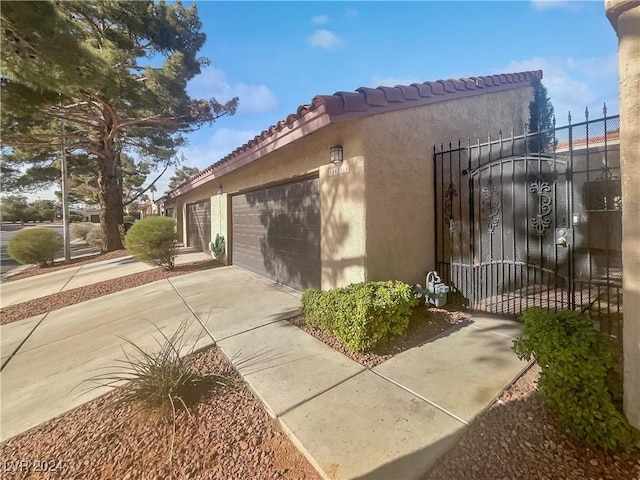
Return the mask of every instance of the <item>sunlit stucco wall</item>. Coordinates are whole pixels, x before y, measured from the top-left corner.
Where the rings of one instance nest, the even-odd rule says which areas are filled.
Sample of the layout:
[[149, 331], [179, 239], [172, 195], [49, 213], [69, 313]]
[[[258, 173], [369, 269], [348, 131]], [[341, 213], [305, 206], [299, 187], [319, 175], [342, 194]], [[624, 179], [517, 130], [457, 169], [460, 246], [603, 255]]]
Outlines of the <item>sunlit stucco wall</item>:
[[386, 113], [365, 118], [363, 124], [363, 136], [365, 140], [367, 225], [366, 229], [367, 279], [372, 280], [398, 279], [409, 283], [424, 282], [424, 272], [435, 268], [434, 193], [433, 145], [437, 143], [479, 138], [485, 139], [489, 133], [496, 137], [500, 129], [507, 135], [513, 127], [517, 134], [521, 133], [529, 114], [528, 107], [532, 97], [532, 87], [524, 87], [515, 89], [449, 101], [426, 106]]

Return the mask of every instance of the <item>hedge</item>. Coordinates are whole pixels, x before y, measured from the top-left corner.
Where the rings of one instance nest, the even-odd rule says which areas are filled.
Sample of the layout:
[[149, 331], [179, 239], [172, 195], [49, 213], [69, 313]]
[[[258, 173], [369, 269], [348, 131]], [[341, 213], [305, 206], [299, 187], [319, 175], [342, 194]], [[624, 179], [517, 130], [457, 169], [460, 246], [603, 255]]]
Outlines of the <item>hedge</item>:
[[387, 281], [385, 282], [367, 282], [354, 284], [324, 292], [314, 289], [304, 291], [302, 298], [302, 310], [309, 325], [332, 334], [343, 342], [354, 352], [368, 351], [387, 342], [391, 336], [404, 333], [407, 329], [412, 309], [417, 303], [411, 286], [397, 281]]

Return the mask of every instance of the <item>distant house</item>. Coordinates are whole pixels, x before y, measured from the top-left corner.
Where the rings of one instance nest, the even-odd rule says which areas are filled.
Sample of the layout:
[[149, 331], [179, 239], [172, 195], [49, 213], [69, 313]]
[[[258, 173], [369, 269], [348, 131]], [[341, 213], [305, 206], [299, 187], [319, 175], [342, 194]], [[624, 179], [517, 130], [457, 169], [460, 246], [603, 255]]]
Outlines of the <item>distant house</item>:
[[314, 287], [326, 289], [366, 280], [397, 279], [412, 283], [422, 280], [425, 270], [434, 267], [434, 189], [433, 144], [444, 138], [483, 137], [528, 121], [528, 105], [532, 98], [531, 79], [542, 77], [542, 71], [534, 71], [375, 88], [360, 88], [356, 91], [316, 96], [313, 100], [206, 169], [192, 177], [159, 200], [162, 213], [176, 218], [180, 240], [205, 252], [218, 235], [226, 238], [228, 263], [247, 269], [298, 290]]
[[81, 204], [81, 211], [85, 222], [100, 223], [100, 210], [97, 205]]

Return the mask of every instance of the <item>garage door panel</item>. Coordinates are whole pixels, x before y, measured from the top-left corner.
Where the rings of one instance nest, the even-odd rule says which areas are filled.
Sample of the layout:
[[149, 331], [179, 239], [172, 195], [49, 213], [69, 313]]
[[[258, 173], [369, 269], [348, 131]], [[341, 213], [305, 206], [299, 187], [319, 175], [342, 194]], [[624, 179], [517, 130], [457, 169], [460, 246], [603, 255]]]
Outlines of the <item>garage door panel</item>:
[[318, 179], [308, 179], [302, 181], [276, 186], [236, 196], [232, 198], [233, 238], [233, 260], [234, 264], [268, 277], [298, 290], [320, 287], [320, 203]]

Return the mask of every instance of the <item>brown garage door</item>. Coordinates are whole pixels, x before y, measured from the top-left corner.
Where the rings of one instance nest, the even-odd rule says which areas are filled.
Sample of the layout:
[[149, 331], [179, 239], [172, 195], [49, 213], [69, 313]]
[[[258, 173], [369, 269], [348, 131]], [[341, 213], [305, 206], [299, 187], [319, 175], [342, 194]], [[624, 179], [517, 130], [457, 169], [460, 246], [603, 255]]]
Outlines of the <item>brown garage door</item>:
[[265, 276], [300, 291], [310, 288], [320, 288], [320, 198], [317, 178], [265, 188], [232, 197], [232, 208], [233, 237], [232, 256], [234, 264]]
[[200, 251], [208, 251], [211, 238], [211, 203], [209, 199], [204, 201], [187, 205], [187, 246], [193, 247]]

